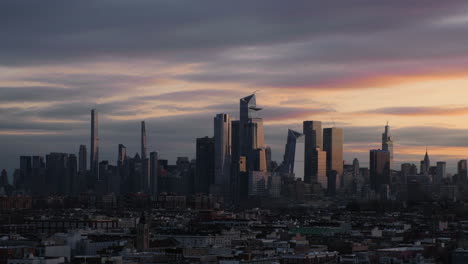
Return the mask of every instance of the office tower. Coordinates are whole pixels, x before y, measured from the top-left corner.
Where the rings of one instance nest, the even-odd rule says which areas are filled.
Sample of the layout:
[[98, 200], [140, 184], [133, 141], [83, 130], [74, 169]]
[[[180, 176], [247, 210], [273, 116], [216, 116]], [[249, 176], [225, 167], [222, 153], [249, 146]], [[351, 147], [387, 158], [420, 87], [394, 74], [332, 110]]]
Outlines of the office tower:
[[260, 197], [264, 197], [268, 195], [268, 178], [270, 177], [271, 173], [264, 171], [265, 172], [255, 171], [249, 171], [249, 175], [248, 194], [249, 196]]
[[29, 190], [31, 186], [30, 185], [32, 166], [31, 156], [20, 156], [20, 174], [18, 179], [16, 179], [15, 184], [15, 188], [19, 189], [28, 190]]
[[353, 161], [353, 177], [356, 178], [360, 176], [360, 166], [359, 161], [356, 157]]
[[265, 157], [267, 169], [267, 171], [271, 171], [272, 167], [272, 156], [271, 147], [267, 146], [265, 149]]
[[337, 171], [333, 170], [327, 175], [327, 195], [331, 196], [335, 196], [336, 195], [337, 179]]
[[408, 163], [404, 163], [402, 164], [401, 165], [401, 175], [405, 182], [406, 182], [406, 177], [408, 177], [410, 175], [415, 175], [411, 173], [412, 166], [413, 164]]
[[147, 223], [146, 224], [146, 219], [143, 211], [142, 213], [137, 226], [136, 243], [136, 249], [139, 251], [144, 251], [144, 250], [149, 248], [149, 242], [150, 238], [149, 227]]
[[65, 193], [69, 195], [70, 194], [74, 193], [74, 194], [78, 193], [79, 183], [80, 185], [80, 180], [78, 176], [78, 160], [76, 156], [77, 155], [71, 154], [68, 156], [67, 165], [67, 173], [65, 177], [65, 189], [66, 187]]
[[0, 187], [4, 187], [8, 185], [9, 184], [7, 172], [4, 168], [1, 172], [0, 177]]
[[42, 156], [33, 156], [32, 159], [32, 169], [36, 169], [45, 168], [45, 166], [44, 157]]
[[446, 176], [446, 162], [437, 162], [436, 165], [436, 172], [435, 177], [433, 181], [433, 183], [438, 184], [442, 183], [443, 180]]
[[370, 150], [370, 164], [369, 168], [370, 172], [370, 181], [371, 187], [376, 193], [380, 193], [382, 186], [386, 184], [390, 184], [390, 152], [383, 150]]
[[152, 197], [157, 197], [158, 193], [158, 153], [156, 152], [151, 152], [149, 162], [150, 160], [150, 193], [154, 196]]
[[326, 151], [327, 161], [326, 160], [327, 168], [327, 177], [332, 171], [336, 171], [337, 175], [336, 176], [336, 181], [337, 187], [341, 186], [341, 182], [340, 179], [342, 175], [343, 171], [343, 150], [344, 138], [343, 129], [334, 127], [332, 128], [325, 128], [323, 131], [323, 150]]
[[320, 121], [303, 121], [303, 133], [305, 137], [304, 165], [304, 182], [309, 183], [318, 183], [318, 178], [317, 172], [321, 169], [313, 166], [316, 164], [320, 164], [317, 159], [320, 151], [322, 151], [323, 145], [322, 126]]
[[119, 166], [123, 164], [125, 160], [127, 155], [126, 151], [126, 147], [122, 144], [119, 144], [118, 147], [118, 152], [117, 165], [119, 165]]
[[282, 172], [303, 180], [304, 180], [304, 147], [305, 143], [304, 140], [304, 135], [294, 130], [288, 129], [287, 142], [285, 146], [285, 151], [282, 166]]
[[85, 145], [80, 145], [79, 150], [79, 172], [84, 175], [87, 169], [87, 150]]
[[215, 142], [214, 138], [208, 137], [201, 138], [197, 138], [196, 143], [196, 164], [195, 187], [195, 192], [203, 193], [208, 194], [209, 192], [210, 185], [214, 184], [215, 172], [215, 168], [214, 164], [215, 156], [214, 157], [215, 149]]
[[69, 166], [68, 159], [69, 155], [65, 153], [56, 153], [54, 152], [46, 155], [46, 168], [47, 174], [45, 181], [44, 190], [42, 190], [43, 194], [65, 194], [66, 189], [64, 187], [67, 183], [67, 176], [69, 173], [67, 170], [68, 164]]
[[390, 128], [388, 124], [388, 122], [386, 126], [385, 125], [385, 130], [383, 134], [382, 135], [382, 150], [387, 151], [390, 153], [390, 169], [394, 168], [393, 167], [393, 142], [391, 138], [390, 132]]
[[467, 160], [460, 160], [457, 164], [457, 169], [458, 179], [464, 182], [466, 182], [468, 179], [467, 171], [468, 167]]
[[424, 158], [425, 159], [421, 161], [420, 170], [420, 174], [423, 175], [429, 175], [429, 171], [431, 166], [430, 161], [430, 160], [427, 149], [426, 148], [426, 153]]
[[142, 121], [141, 124], [141, 157], [142, 159], [146, 159], [147, 157], [147, 149], [146, 134], [146, 130], [145, 121]]
[[215, 153], [215, 183], [221, 190], [224, 197], [229, 196], [230, 189], [229, 187], [230, 181], [231, 159], [231, 120], [229, 114], [218, 114], [214, 119], [214, 131]]
[[254, 158], [256, 154], [255, 150], [266, 147], [264, 145], [264, 138], [263, 119], [258, 117], [257, 116], [257, 112], [263, 109], [256, 106], [256, 98], [255, 93], [246, 97], [240, 99], [240, 109], [239, 132], [239, 156], [245, 156], [247, 159], [247, 164], [248, 170], [252, 170], [260, 165], [255, 164]]
[[91, 113], [91, 142], [90, 165], [90, 169], [92, 174], [97, 181], [99, 178], [99, 147], [98, 126], [98, 114], [96, 110], [92, 108]]

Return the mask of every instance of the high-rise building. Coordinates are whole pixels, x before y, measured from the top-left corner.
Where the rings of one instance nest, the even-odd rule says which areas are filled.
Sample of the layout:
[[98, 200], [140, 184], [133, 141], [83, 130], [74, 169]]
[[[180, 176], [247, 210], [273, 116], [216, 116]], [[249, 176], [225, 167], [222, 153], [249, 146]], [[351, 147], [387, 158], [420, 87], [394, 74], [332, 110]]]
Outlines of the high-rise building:
[[1, 172], [0, 177], [0, 187], [4, 187], [8, 185], [9, 185], [8, 177], [7, 172], [4, 168]]
[[[239, 132], [239, 156], [245, 156], [247, 159], [247, 164], [248, 170], [254, 170], [255, 167], [259, 167], [259, 164], [255, 164], [256, 149], [260, 149], [265, 147], [264, 140], [263, 118], [257, 117], [257, 112], [263, 109], [256, 106], [256, 98], [255, 93], [244, 98], [240, 99], [240, 109]], [[266, 164], [266, 159], [264, 163]]]
[[197, 138], [196, 143], [196, 163], [195, 186], [195, 192], [198, 193], [198, 192], [208, 194], [210, 186], [214, 184], [215, 172], [214, 165], [215, 155], [214, 157], [215, 149], [215, 142], [214, 138], [210, 137], [204, 137], [202, 138]]
[[218, 114], [214, 119], [214, 126], [215, 160], [215, 184], [221, 189], [222, 195], [226, 197], [229, 196], [230, 188], [229, 189], [230, 183], [231, 159], [231, 120], [229, 114]]
[[91, 113], [91, 140], [90, 163], [90, 167], [92, 175], [98, 180], [99, 178], [99, 147], [98, 126], [98, 114], [96, 110], [92, 108]]
[[78, 176], [78, 160], [75, 154], [70, 154], [67, 161], [67, 173], [65, 177], [65, 189], [66, 187], [65, 193], [68, 194], [74, 193], [78, 193], [78, 189], [80, 185], [80, 179]]
[[390, 184], [390, 152], [383, 150], [370, 150], [370, 164], [369, 168], [370, 172], [370, 181], [371, 187], [376, 193], [380, 193], [382, 186]]
[[126, 149], [126, 148], [123, 144], [119, 144], [118, 147], [118, 152], [117, 165], [119, 165], [119, 166], [123, 164], [127, 156]]
[[158, 171], [158, 153], [156, 152], [151, 152], [150, 155], [149, 164], [150, 162], [150, 189], [151, 195], [152, 193], [154, 197], [157, 197], [158, 193], [158, 176], [159, 178]]
[[458, 179], [459, 179], [466, 182], [468, 179], [467, 170], [468, 172], [467, 160], [460, 160], [457, 164], [457, 169]]
[[318, 183], [318, 178], [317, 171], [320, 171], [320, 168], [314, 167], [317, 164], [319, 164], [318, 160], [319, 152], [322, 151], [323, 145], [322, 126], [320, 121], [303, 121], [303, 133], [305, 137], [304, 166], [304, 182], [309, 183]]
[[423, 175], [429, 175], [429, 171], [431, 166], [430, 161], [430, 160], [427, 149], [425, 155], [424, 160], [421, 161], [420, 168], [420, 174]]
[[443, 180], [446, 176], [446, 162], [445, 162], [440, 161], [436, 163], [436, 171], [435, 178], [433, 181], [433, 183], [438, 184], [442, 183]]
[[29, 183], [31, 182], [32, 162], [31, 156], [20, 156], [20, 175], [18, 179], [16, 179], [15, 184], [15, 188], [19, 189], [28, 190], [30, 189]]
[[36, 169], [45, 168], [45, 166], [44, 157], [42, 156], [32, 156], [32, 169]]
[[343, 129], [334, 127], [332, 128], [325, 128], [323, 131], [323, 150], [326, 151], [327, 161], [326, 160], [327, 168], [327, 176], [329, 176], [332, 171], [336, 171], [336, 181], [337, 187], [341, 186], [341, 182], [340, 179], [342, 175], [343, 171], [343, 150], [344, 138]]
[[393, 142], [391, 138], [390, 132], [390, 128], [388, 124], [388, 122], [386, 126], [385, 125], [385, 130], [383, 134], [382, 135], [382, 150], [387, 151], [390, 153], [390, 169], [394, 168], [393, 167]]
[[145, 121], [142, 121], [141, 124], [141, 157], [142, 159], [146, 159], [147, 157], [147, 147], [146, 132], [146, 128]]
[[86, 173], [87, 167], [87, 152], [86, 145], [80, 145], [79, 150], [79, 169], [78, 169], [81, 175], [82, 174]]
[[294, 175], [294, 177], [299, 179], [304, 180], [304, 146], [305, 144], [304, 139], [304, 135], [294, 130], [288, 129], [287, 142], [285, 146], [285, 151], [283, 161], [281, 168], [282, 172], [290, 175]]

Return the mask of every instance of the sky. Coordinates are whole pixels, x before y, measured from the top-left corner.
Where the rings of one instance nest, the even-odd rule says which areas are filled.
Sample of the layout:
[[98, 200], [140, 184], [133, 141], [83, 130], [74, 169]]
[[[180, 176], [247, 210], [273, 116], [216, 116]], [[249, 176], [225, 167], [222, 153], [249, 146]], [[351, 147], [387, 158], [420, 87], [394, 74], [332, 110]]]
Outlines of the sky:
[[448, 171], [455, 172], [456, 161], [468, 157], [468, 33], [468, 3], [464, 1], [351, 0], [347, 1], [278, 0], [234, 1], [215, 0], [185, 1], [173, 0], [149, 1], [28, 1], [6, 0], [0, 3], [0, 169], [5, 168], [10, 174], [19, 164], [19, 155], [44, 155], [50, 152], [77, 153], [80, 144], [90, 145], [90, 108], [96, 108], [99, 114], [100, 158], [115, 164], [119, 142], [125, 145], [132, 156], [139, 151], [140, 121], [146, 120], [149, 150], [158, 152], [172, 164], [178, 156], [195, 157], [195, 138], [213, 135], [213, 117], [218, 113], [228, 113], [237, 118], [240, 98], [257, 91], [257, 104], [265, 109], [260, 113], [264, 119], [266, 144], [271, 146], [274, 160], [281, 161], [288, 128], [301, 130], [303, 120], [321, 120], [325, 127], [343, 127], [345, 136], [344, 156], [347, 163], [358, 157], [362, 166], [368, 165], [369, 149], [378, 149], [385, 124], [389, 122], [394, 143], [396, 170], [401, 162], [420, 163], [427, 146], [432, 162], [447, 161]]

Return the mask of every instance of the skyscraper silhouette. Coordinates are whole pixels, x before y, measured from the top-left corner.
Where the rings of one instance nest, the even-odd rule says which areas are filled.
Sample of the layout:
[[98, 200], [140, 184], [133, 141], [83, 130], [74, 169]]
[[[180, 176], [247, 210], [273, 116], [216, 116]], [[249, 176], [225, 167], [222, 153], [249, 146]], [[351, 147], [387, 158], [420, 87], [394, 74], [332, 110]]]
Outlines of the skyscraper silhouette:
[[143, 159], [143, 160], [147, 158], [147, 145], [146, 134], [146, 130], [145, 121], [142, 121], [141, 124], [141, 159]]
[[327, 162], [326, 160], [327, 168], [327, 176], [330, 176], [332, 171], [336, 171], [336, 181], [337, 187], [341, 187], [341, 177], [343, 173], [343, 141], [344, 143], [343, 129], [334, 127], [332, 128], [325, 128], [323, 131], [323, 148], [326, 152]]
[[318, 183], [318, 177], [317, 172], [318, 170], [317, 165], [321, 163], [318, 162], [319, 153], [323, 147], [322, 126], [320, 121], [303, 121], [303, 133], [305, 137], [304, 165], [304, 182], [309, 183]]
[[98, 126], [98, 114], [96, 110], [92, 108], [91, 113], [91, 139], [90, 162], [90, 166], [91, 172], [95, 179], [99, 179], [99, 147]]
[[230, 175], [231, 165], [231, 120], [229, 114], [218, 114], [214, 119], [214, 131], [215, 153], [215, 184], [221, 188], [221, 191], [224, 196], [229, 196]]
[[385, 125], [385, 130], [383, 134], [382, 135], [382, 150], [388, 151], [390, 154], [390, 169], [394, 168], [393, 167], [393, 142], [391, 138], [390, 132], [390, 128], [388, 124], [388, 122], [386, 126]]
[[87, 169], [87, 152], [86, 145], [80, 145], [79, 150], [79, 171], [83, 176]]

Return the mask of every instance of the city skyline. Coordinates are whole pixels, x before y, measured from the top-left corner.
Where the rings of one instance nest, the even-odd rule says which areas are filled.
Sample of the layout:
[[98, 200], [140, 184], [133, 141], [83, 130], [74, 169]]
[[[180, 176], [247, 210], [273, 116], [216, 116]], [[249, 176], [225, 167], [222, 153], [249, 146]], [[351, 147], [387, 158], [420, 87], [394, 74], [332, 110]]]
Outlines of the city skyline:
[[[464, 97], [467, 93], [465, 71], [467, 48], [465, 43], [466, 4], [459, 1], [448, 3], [427, 0], [424, 7], [402, 1], [394, 1], [389, 5], [360, 1], [344, 4], [301, 2], [287, 5], [281, 2], [240, 4], [234, 8], [227, 8], [223, 4], [207, 1], [213, 8], [208, 10], [187, 3], [189, 12], [174, 3], [162, 7], [157, 3], [146, 2], [137, 4], [115, 3], [102, 8], [102, 3], [82, 3], [74, 7], [53, 6], [58, 12], [54, 26], [40, 11], [26, 17], [23, 10], [47, 10], [50, 6], [46, 0], [40, 4], [1, 3], [0, 28], [9, 35], [8, 42], [0, 43], [0, 95], [1, 109], [0, 145], [11, 152], [0, 154], [1, 166], [7, 169], [9, 176], [18, 165], [19, 155], [42, 155], [55, 151], [77, 154], [79, 145], [86, 144], [89, 156], [89, 109], [96, 108], [99, 113], [99, 160], [115, 160], [117, 143], [127, 145], [129, 154], [140, 152], [138, 122], [146, 120], [148, 128], [148, 152], [157, 149], [162, 157], [174, 161], [178, 155], [195, 157], [195, 139], [210, 134], [213, 114], [225, 113], [239, 119], [236, 100], [259, 89], [259, 103], [264, 109], [263, 114], [266, 145], [271, 147], [274, 160], [281, 161], [285, 135], [288, 128], [301, 132], [302, 120], [321, 120], [326, 128], [334, 124], [345, 129], [344, 159], [350, 164], [356, 156], [363, 166], [367, 166], [368, 150], [380, 148], [382, 128], [388, 120], [392, 129], [395, 152], [395, 166], [403, 162], [419, 163], [427, 144], [433, 161], [447, 161], [447, 171], [454, 174], [457, 161], [468, 156], [468, 126], [464, 121], [468, 113]], [[25, 45], [23, 36], [30, 36], [30, 43], [42, 43], [47, 40], [48, 45]], [[21, 21], [31, 21], [41, 30], [32, 30]], [[271, 20], [279, 21], [282, 26], [272, 27]], [[293, 15], [284, 10], [302, 10]], [[138, 14], [139, 19], [130, 19], [129, 14]], [[91, 19], [87, 22], [81, 21], [84, 14]], [[149, 31], [162, 38], [148, 37]], [[162, 10], [169, 15], [154, 16]], [[341, 17], [332, 21], [326, 17]]]

